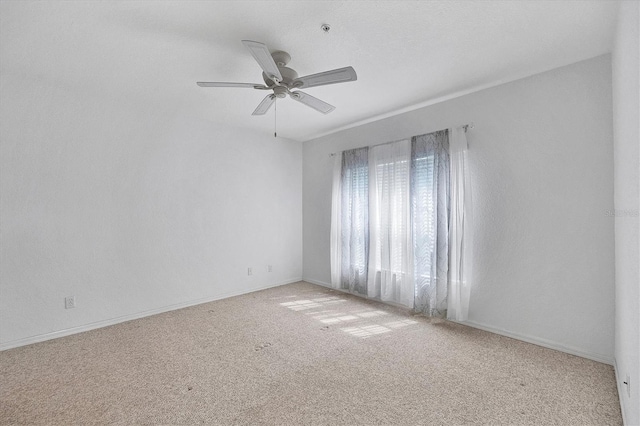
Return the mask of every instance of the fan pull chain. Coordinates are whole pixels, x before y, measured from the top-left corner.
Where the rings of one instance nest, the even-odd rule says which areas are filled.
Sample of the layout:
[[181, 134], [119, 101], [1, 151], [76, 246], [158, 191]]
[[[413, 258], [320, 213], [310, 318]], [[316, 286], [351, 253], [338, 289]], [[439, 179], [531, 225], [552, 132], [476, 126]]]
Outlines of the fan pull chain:
[[277, 96], [274, 100], [274, 138], [277, 138]]

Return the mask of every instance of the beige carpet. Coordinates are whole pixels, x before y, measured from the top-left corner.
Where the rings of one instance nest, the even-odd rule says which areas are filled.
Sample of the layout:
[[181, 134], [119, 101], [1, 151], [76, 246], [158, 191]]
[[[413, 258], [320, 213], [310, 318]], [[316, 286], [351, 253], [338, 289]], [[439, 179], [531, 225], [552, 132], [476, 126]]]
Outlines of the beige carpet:
[[459, 424], [612, 425], [622, 424], [612, 366], [603, 364], [452, 323], [413, 316], [400, 310], [305, 283], [297, 283], [250, 294], [205, 304], [50, 341], [0, 352], [0, 424], [174, 424], [260, 424], [293, 425], [314, 424], [455, 425]]

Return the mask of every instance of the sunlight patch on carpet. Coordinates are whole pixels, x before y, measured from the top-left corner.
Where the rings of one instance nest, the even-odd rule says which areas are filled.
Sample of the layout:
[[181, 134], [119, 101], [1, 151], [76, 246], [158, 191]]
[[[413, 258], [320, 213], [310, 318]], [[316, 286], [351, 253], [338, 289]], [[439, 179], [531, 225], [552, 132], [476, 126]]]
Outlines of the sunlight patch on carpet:
[[365, 318], [378, 317], [376, 316], [388, 315], [388, 313], [383, 311], [378, 310], [376, 311], [372, 311], [360, 313], [355, 314], [358, 315], [360, 317]]
[[321, 307], [322, 305], [318, 303], [314, 302], [310, 300], [302, 300], [298, 301], [281, 303], [280, 305], [296, 311], [311, 309]]
[[[309, 311], [303, 313], [324, 324], [321, 331], [328, 331], [330, 325], [343, 324], [351, 322], [353, 326], [349, 327], [340, 328], [342, 331], [355, 337], [365, 338], [390, 332], [413, 324], [417, 324], [417, 321], [398, 318], [383, 310], [379, 309], [354, 309], [349, 312], [345, 309], [340, 310], [332, 309], [328, 309], [331, 305], [348, 302], [347, 300], [336, 296], [329, 296], [323, 295], [326, 297], [309, 298], [279, 303], [279, 305], [294, 311]], [[383, 325], [374, 323], [360, 324], [364, 321], [378, 320], [384, 318], [388, 321]], [[398, 319], [391, 321], [394, 317]]]
[[368, 326], [353, 327], [341, 328], [341, 330], [354, 336], [362, 338], [366, 338], [370, 337], [374, 335], [386, 333], [392, 331], [392, 330], [386, 327], [378, 325], [366, 325]]
[[311, 309], [320, 308], [324, 305], [329, 305], [344, 302], [346, 302], [346, 300], [335, 297], [326, 297], [308, 300], [310, 299], [301, 300], [290, 302], [284, 302], [279, 305], [284, 306], [295, 311], [298, 311]]
[[341, 322], [345, 322], [354, 320], [358, 319], [358, 317], [351, 315], [347, 315], [343, 316], [337, 317], [332, 318], [322, 319], [319, 321], [325, 324], [333, 324]]
[[404, 320], [399, 320], [383, 324], [387, 327], [394, 328], [398, 328], [403, 327], [417, 323], [417, 321], [406, 319]]

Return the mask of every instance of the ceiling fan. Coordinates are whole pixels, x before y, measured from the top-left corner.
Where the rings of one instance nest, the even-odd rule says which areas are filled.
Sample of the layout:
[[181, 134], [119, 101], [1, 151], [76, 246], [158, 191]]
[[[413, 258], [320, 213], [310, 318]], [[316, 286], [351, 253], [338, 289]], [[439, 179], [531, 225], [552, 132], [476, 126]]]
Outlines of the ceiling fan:
[[358, 80], [355, 70], [351, 66], [301, 77], [299, 77], [296, 71], [286, 66], [292, 58], [287, 52], [281, 51], [270, 52], [265, 44], [253, 41], [243, 40], [242, 42], [248, 49], [263, 71], [262, 76], [265, 84], [218, 82], [196, 82], [199, 87], [230, 87], [251, 88], [259, 90], [270, 90], [274, 92], [267, 95], [254, 111], [252, 115], [264, 115], [277, 98], [285, 98], [287, 94], [293, 99], [306, 105], [324, 114], [330, 113], [335, 107], [302, 91], [296, 89], [313, 87]]

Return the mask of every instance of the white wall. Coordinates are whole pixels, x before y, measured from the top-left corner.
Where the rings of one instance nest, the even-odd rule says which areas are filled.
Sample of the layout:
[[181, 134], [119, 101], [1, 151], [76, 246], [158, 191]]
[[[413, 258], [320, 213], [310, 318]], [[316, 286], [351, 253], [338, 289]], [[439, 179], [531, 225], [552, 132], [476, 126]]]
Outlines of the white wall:
[[[203, 300], [214, 299], [301, 279], [302, 215], [302, 148], [300, 143], [274, 138], [269, 134], [252, 134], [240, 129], [225, 129], [184, 115], [176, 105], [151, 104], [134, 96], [102, 96], [105, 90], [93, 91], [79, 81], [78, 86], [62, 84], [38, 69], [25, 69], [23, 73], [3, 72], [0, 78], [0, 195], [1, 244], [0, 259], [0, 348], [7, 348]], [[64, 297], [75, 295], [78, 307], [65, 311]], [[11, 48], [11, 39], [2, 39], [3, 55]], [[247, 276], [248, 266], [253, 267], [254, 275]], [[267, 273], [268, 264], [273, 265], [273, 272]]]
[[330, 280], [329, 250], [332, 152], [389, 141], [471, 122], [476, 126], [468, 133], [475, 208], [476, 243], [475, 276], [469, 316], [470, 324], [610, 363], [613, 359], [614, 279], [614, 223], [605, 213], [613, 209], [613, 173], [611, 75], [610, 57], [606, 55], [320, 138], [305, 143], [303, 155], [304, 280], [327, 285]]
[[[616, 304], [615, 327], [615, 351], [616, 367], [621, 405], [626, 425], [640, 425], [640, 283], [639, 264], [640, 260], [639, 247], [639, 195], [640, 187], [639, 172], [640, 152], [639, 148], [640, 128], [640, 59], [640, 4], [635, 1], [621, 2], [617, 31], [612, 59], [613, 81], [614, 141], [614, 182], [616, 215], [615, 220], [615, 272]], [[628, 374], [631, 380], [631, 396], [623, 384]]]

